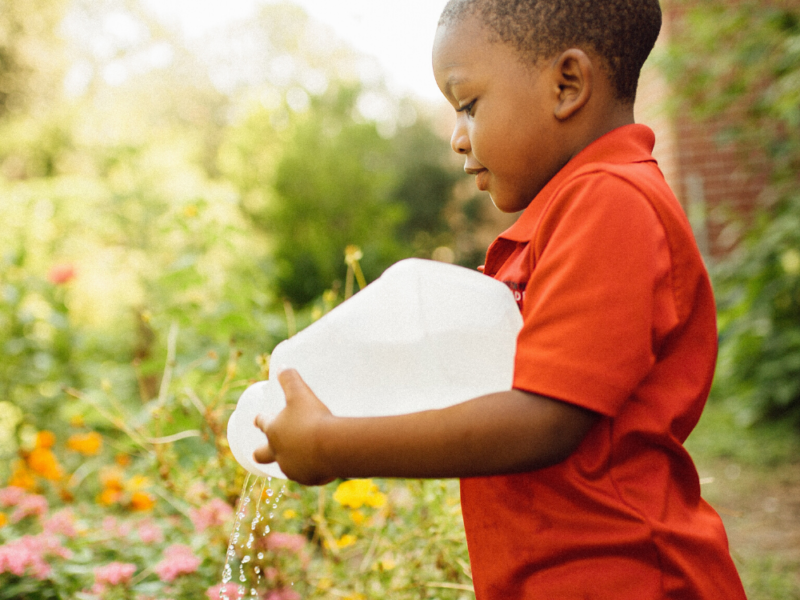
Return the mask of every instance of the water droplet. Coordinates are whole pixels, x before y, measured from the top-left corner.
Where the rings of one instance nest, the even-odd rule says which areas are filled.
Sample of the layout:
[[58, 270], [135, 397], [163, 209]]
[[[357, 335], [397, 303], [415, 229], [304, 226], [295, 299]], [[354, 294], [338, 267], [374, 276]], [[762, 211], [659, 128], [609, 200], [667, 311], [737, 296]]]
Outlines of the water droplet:
[[267, 496], [273, 496], [274, 492], [271, 488], [267, 490]]
[[266, 525], [264, 529], [264, 535], [268, 534], [271, 530], [269, 526], [270, 525]]
[[269, 518], [271, 519], [275, 516], [274, 515], [271, 511], [269, 514]]
[[254, 567], [254, 571], [256, 574], [260, 574], [261, 572], [261, 568], [257, 565], [255, 566]]
[[246, 564], [250, 562], [251, 561], [251, 557], [248, 555], [247, 555], [243, 557], [241, 562], [244, 564]]
[[263, 560], [264, 556], [264, 554], [263, 552], [259, 552], [257, 556], [259, 560]]

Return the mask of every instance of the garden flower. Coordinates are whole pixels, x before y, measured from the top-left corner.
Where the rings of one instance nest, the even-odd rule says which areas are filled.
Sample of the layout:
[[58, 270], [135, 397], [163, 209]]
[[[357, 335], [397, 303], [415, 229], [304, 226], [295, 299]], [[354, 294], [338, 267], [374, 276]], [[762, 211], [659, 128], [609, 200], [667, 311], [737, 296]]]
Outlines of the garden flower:
[[164, 552], [164, 559], [156, 565], [154, 569], [159, 578], [163, 581], [168, 583], [174, 581], [178, 576], [195, 572], [201, 563], [201, 559], [195, 556], [189, 546], [180, 544], [176, 544], [168, 547]]
[[69, 538], [76, 537], [78, 532], [75, 526], [75, 519], [73, 511], [67, 508], [54, 513], [43, 522], [43, 531], [53, 534], [59, 534]]
[[164, 540], [163, 530], [155, 524], [149, 521], [145, 521], [139, 525], [137, 530], [139, 537], [143, 543], [147, 544], [154, 543], [160, 543]]
[[27, 458], [27, 463], [30, 470], [46, 479], [54, 481], [61, 479], [63, 476], [63, 471], [54, 453], [48, 447], [42, 446], [38, 446], [31, 451]]
[[365, 505], [375, 508], [383, 506], [386, 502], [386, 497], [370, 479], [355, 479], [343, 482], [337, 487], [333, 497], [336, 501], [343, 505], [354, 509], [358, 509]]
[[71, 450], [87, 456], [97, 455], [100, 451], [102, 447], [102, 437], [97, 432], [89, 432], [82, 434], [73, 434], [67, 441], [67, 448]]
[[36, 481], [29, 469], [24, 461], [17, 461], [13, 469], [12, 474], [8, 482], [8, 486], [19, 488], [29, 491], [34, 491], [36, 488]]
[[47, 430], [43, 430], [38, 432], [36, 436], [35, 447], [38, 448], [51, 448], [55, 445], [56, 439], [54, 433]]
[[0, 489], [0, 505], [7, 507], [14, 506], [18, 504], [26, 494], [26, 492], [23, 488], [15, 486], [8, 486], [8, 487]]
[[129, 583], [136, 570], [136, 565], [129, 563], [113, 562], [108, 564], [94, 569], [95, 582], [91, 592], [100, 594], [109, 586], [125, 585]]
[[64, 264], [54, 265], [48, 273], [48, 278], [50, 282], [56, 285], [64, 285], [76, 277], [76, 270], [74, 265], [67, 263]]
[[19, 577], [28, 576], [41, 580], [47, 578], [52, 572], [52, 560], [48, 557], [55, 556], [68, 559], [72, 553], [62, 546], [58, 540], [49, 534], [41, 534], [36, 536], [28, 535], [0, 546], [0, 573], [8, 572]]
[[15, 509], [11, 516], [11, 521], [15, 523], [29, 516], [38, 516], [40, 517], [46, 513], [48, 509], [48, 503], [44, 496], [33, 494], [28, 494], [21, 498], [17, 504]]
[[155, 500], [151, 494], [143, 491], [137, 491], [132, 494], [130, 504], [132, 510], [137, 511], [144, 511], [151, 510], [155, 504]]
[[303, 535], [277, 532], [268, 535], [266, 539], [266, 546], [268, 550], [276, 550], [285, 549], [299, 554], [304, 548], [306, 543], [306, 539]]
[[194, 526], [199, 533], [211, 527], [221, 526], [229, 523], [233, 516], [233, 509], [226, 503], [218, 498], [214, 498], [202, 507], [190, 510], [190, 517]]
[[2, 527], [6, 525], [8, 521], [8, 519], [5, 513], [1, 512], [0, 513], [0, 527]]
[[132, 531], [133, 526], [129, 523], [124, 521], [120, 522], [114, 516], [107, 516], [103, 518], [102, 525], [102, 529], [107, 533], [113, 536], [120, 537], [127, 537]]

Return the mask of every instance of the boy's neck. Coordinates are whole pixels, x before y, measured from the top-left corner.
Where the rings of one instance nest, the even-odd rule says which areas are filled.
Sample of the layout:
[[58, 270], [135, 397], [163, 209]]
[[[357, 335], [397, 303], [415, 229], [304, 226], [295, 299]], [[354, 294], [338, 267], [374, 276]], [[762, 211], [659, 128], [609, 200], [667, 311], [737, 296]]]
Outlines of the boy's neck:
[[611, 100], [605, 106], [595, 107], [597, 114], [580, 124], [575, 132], [572, 158], [597, 139], [618, 128], [635, 123], [633, 105], [628, 103], [622, 103], [616, 100]]

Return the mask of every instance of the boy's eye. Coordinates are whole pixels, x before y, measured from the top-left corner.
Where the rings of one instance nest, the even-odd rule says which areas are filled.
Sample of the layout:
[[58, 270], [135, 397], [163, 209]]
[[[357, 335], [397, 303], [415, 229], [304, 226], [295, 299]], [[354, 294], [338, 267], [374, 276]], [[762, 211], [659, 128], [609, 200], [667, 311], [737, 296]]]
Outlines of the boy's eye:
[[477, 100], [472, 100], [471, 102], [457, 109], [457, 112], [466, 112], [470, 115], [472, 114], [476, 101]]

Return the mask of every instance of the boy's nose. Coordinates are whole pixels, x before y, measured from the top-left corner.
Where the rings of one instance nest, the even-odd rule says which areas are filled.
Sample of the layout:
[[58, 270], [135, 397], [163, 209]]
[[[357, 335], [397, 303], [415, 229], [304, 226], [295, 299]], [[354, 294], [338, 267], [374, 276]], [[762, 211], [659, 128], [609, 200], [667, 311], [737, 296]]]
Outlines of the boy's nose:
[[470, 141], [465, 128], [461, 123], [457, 122], [451, 137], [451, 146], [454, 152], [461, 154], [467, 154], [471, 149]]

